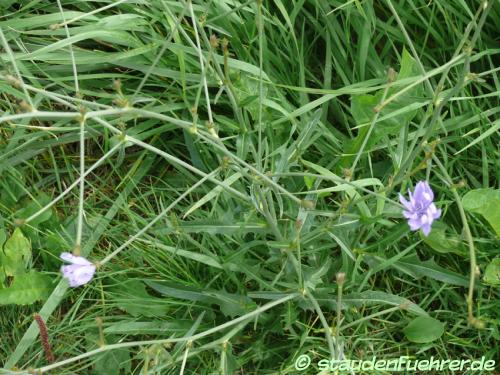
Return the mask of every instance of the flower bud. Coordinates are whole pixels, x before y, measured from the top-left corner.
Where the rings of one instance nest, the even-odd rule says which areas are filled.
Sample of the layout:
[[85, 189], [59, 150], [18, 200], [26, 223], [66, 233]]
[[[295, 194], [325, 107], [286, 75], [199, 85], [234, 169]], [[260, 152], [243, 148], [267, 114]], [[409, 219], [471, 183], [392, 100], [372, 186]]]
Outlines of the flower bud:
[[345, 280], [345, 276], [346, 276], [344, 272], [340, 272], [336, 274], [336, 280], [339, 286], [341, 286], [343, 285]]

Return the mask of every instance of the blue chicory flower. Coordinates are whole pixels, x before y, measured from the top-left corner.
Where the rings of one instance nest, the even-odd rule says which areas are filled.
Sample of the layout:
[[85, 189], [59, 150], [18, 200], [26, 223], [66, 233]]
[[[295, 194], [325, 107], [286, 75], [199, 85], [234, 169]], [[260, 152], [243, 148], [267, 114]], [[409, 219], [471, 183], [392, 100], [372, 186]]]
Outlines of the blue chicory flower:
[[407, 219], [411, 230], [415, 231], [421, 228], [425, 237], [430, 233], [432, 222], [440, 217], [441, 213], [441, 209], [437, 209], [433, 202], [434, 198], [434, 194], [427, 181], [419, 181], [416, 186], [414, 192], [408, 191], [409, 195], [409, 202], [400, 193], [399, 198], [401, 203], [404, 207], [403, 216]]
[[63, 277], [67, 279], [71, 287], [77, 287], [85, 284], [89, 282], [92, 278], [96, 270], [96, 266], [85, 258], [79, 256], [75, 256], [70, 253], [65, 252], [60, 255], [61, 259], [72, 264], [66, 265], [61, 267], [61, 272], [63, 273]]

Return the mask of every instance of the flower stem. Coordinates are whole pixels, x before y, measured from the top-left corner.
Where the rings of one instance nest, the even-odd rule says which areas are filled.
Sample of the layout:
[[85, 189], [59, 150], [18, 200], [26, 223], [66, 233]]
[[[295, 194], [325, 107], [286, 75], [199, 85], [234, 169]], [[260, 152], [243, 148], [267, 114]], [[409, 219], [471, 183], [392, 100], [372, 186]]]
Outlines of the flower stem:
[[446, 169], [437, 157], [433, 154], [432, 158], [439, 168], [445, 177], [452, 193], [453, 193], [456, 203], [458, 207], [463, 226], [464, 233], [468, 243], [470, 262], [470, 271], [469, 286], [467, 298], [468, 320], [469, 323], [476, 328], [484, 328], [484, 322], [474, 316], [473, 309], [473, 301], [475, 281], [478, 272], [477, 269], [477, 263], [474, 243], [466, 215], [460, 197], [454, 184]]

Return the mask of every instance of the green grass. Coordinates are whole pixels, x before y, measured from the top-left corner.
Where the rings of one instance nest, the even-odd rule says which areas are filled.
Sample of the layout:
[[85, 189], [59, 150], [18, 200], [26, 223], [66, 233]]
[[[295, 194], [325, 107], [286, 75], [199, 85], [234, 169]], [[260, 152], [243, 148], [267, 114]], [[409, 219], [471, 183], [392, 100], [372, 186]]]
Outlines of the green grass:
[[[23, 306], [0, 301], [0, 373], [109, 374], [295, 374], [295, 360], [304, 353], [312, 357], [311, 374], [320, 358], [387, 359], [404, 355], [420, 359], [490, 359], [499, 361], [499, 288], [483, 276], [499, 253], [497, 193], [492, 192], [483, 211], [471, 209], [464, 196], [473, 189], [499, 189], [500, 174], [499, 97], [499, 1], [355, 0], [347, 1], [291, 0], [18, 1], [1, 1], [0, 7], [0, 246], [19, 227], [31, 244], [32, 257], [22, 268], [39, 272], [50, 282], [38, 301]], [[429, 180], [443, 214], [428, 238], [409, 230], [397, 198], [421, 180]], [[100, 266], [92, 282], [72, 290], [60, 276], [60, 252], [77, 250]], [[441, 322], [445, 333], [425, 343], [417, 343], [405, 329], [418, 316], [429, 316]], [[46, 322], [55, 362], [47, 363], [33, 314], [38, 312]], [[7, 273], [6, 255], [0, 257], [0, 296], [20, 276]]]

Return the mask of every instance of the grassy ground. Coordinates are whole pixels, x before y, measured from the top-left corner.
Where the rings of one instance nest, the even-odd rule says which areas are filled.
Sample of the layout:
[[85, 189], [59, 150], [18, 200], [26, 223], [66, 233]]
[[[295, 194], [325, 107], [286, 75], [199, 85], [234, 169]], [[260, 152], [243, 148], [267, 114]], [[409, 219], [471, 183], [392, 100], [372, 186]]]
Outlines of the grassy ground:
[[[319, 359], [425, 358], [499, 360], [498, 228], [500, 165], [498, 52], [500, 15], [499, 1], [389, 0], [291, 0], [17, 1], [0, 2], [0, 245], [0, 361], [5, 373], [25, 373], [31, 369], [58, 374], [297, 374], [296, 361], [305, 353], [313, 362], [305, 373], [316, 373]], [[421, 180], [429, 181], [442, 214], [428, 238], [409, 230], [397, 198]], [[59, 274], [59, 253], [75, 250], [99, 265], [94, 279], [83, 287], [71, 289]], [[33, 313], [45, 320], [54, 361], [46, 358]]]

